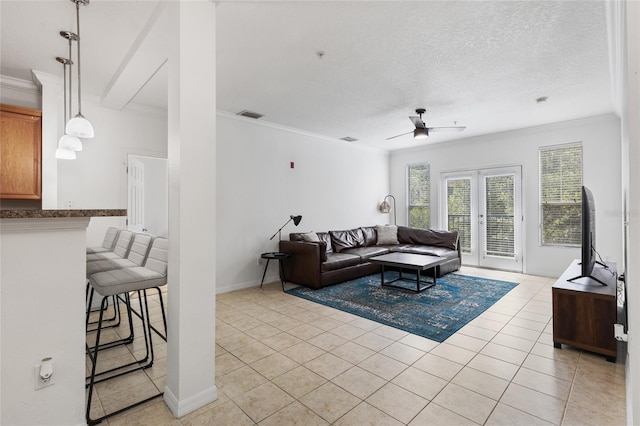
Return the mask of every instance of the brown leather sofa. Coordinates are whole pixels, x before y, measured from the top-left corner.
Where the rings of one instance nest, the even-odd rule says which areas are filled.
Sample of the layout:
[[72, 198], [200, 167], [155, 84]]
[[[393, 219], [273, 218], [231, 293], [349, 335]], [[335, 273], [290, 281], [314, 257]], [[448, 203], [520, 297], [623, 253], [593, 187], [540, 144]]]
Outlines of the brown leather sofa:
[[[437, 266], [436, 272], [438, 277], [460, 269], [461, 255], [459, 240], [457, 231], [426, 230], [401, 226], [397, 227], [397, 240], [389, 239], [389, 230], [394, 233], [393, 227], [384, 227], [369, 226], [349, 230], [312, 233], [290, 233], [290, 241], [280, 241], [280, 251], [292, 255], [283, 262], [284, 280], [316, 289], [364, 276], [380, 272], [380, 265], [368, 262], [371, 257], [392, 252], [401, 252], [440, 256], [448, 259], [444, 264]], [[382, 232], [383, 238], [378, 239], [378, 231]]]

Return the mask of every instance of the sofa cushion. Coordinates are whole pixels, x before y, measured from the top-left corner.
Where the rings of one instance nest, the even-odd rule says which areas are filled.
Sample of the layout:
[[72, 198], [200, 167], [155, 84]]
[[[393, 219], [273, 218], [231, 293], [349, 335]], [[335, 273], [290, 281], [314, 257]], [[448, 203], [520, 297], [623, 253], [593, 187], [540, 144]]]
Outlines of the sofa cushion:
[[396, 246], [391, 246], [390, 249], [393, 252], [399, 252], [417, 254], [436, 256], [443, 257], [449, 259], [453, 259], [458, 258], [458, 251], [442, 247], [429, 246], [419, 245], [405, 244], [401, 244]]
[[364, 238], [364, 246], [368, 247], [371, 246], [375, 246], [377, 243], [377, 234], [376, 229], [373, 225], [369, 227], [361, 227], [360, 229], [362, 230]]
[[386, 245], [397, 244], [399, 243], [398, 238], [398, 227], [394, 225], [376, 225], [377, 239], [377, 245]]
[[361, 257], [356, 255], [345, 253], [327, 253], [327, 260], [321, 264], [321, 269], [323, 272], [336, 270], [348, 267], [357, 265], [361, 263]]
[[306, 233], [301, 233], [300, 235], [303, 241], [312, 242], [319, 242], [320, 240], [318, 236], [314, 231]]
[[457, 231], [448, 231], [430, 230], [398, 226], [398, 239], [399, 243], [408, 244], [414, 244], [449, 248], [453, 250], [457, 249], [458, 235]]
[[373, 246], [371, 247], [362, 247], [347, 249], [342, 253], [352, 254], [360, 256], [363, 262], [374, 256], [376, 256], [389, 253], [389, 248], [382, 246]]
[[329, 233], [325, 232], [319, 232], [317, 233], [319, 240], [324, 242], [326, 247], [326, 253], [332, 253], [333, 251], [331, 239]]
[[359, 228], [356, 229], [340, 231], [329, 231], [330, 236], [334, 251], [338, 253], [348, 248], [363, 247], [365, 242], [363, 233], [361, 229]]

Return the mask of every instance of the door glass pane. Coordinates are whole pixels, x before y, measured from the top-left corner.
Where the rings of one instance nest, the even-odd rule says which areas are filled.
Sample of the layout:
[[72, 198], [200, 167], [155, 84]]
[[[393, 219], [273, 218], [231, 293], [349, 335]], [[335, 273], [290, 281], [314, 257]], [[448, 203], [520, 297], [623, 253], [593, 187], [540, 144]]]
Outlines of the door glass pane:
[[514, 248], [515, 244], [514, 237], [515, 232], [514, 209], [514, 186], [515, 184], [513, 175], [505, 175], [501, 176], [488, 176], [485, 178], [486, 188], [486, 216], [485, 221], [486, 225], [486, 254], [492, 256], [497, 256], [512, 257], [515, 255]]
[[458, 231], [462, 253], [471, 253], [471, 179], [464, 178], [458, 179], [447, 179], [447, 200], [448, 230]]

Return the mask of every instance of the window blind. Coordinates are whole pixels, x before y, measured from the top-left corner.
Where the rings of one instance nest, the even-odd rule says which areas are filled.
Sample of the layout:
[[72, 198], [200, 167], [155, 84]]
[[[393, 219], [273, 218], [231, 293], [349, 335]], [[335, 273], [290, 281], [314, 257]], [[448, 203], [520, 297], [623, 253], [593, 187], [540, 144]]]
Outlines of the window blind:
[[515, 202], [514, 196], [515, 184], [515, 177], [512, 175], [504, 175], [502, 176], [488, 176], [485, 178], [486, 214], [485, 220], [486, 232], [486, 245], [485, 250], [487, 255], [496, 256], [511, 257], [515, 256], [515, 220], [514, 216]]
[[421, 164], [409, 165], [408, 168], [409, 220], [409, 226], [424, 229], [429, 229], [430, 223], [430, 168], [428, 163], [419, 163]]
[[539, 153], [540, 177], [541, 243], [547, 245], [556, 245], [577, 246], [581, 245], [581, 198], [582, 176], [582, 146], [578, 144], [542, 148]]
[[471, 178], [454, 178], [452, 179], [447, 179], [447, 200], [448, 230], [454, 230], [458, 232], [462, 253], [471, 253]]

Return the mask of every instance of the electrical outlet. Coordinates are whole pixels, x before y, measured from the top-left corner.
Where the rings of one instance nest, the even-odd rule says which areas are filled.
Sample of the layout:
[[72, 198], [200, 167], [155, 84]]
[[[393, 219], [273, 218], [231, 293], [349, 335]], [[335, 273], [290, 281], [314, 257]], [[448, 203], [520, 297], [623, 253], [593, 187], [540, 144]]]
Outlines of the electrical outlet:
[[35, 390], [38, 390], [55, 384], [55, 380], [56, 378], [55, 373], [51, 375], [48, 381], [44, 381], [40, 376], [41, 372], [41, 365], [35, 365], [34, 368]]

